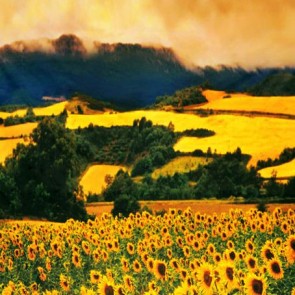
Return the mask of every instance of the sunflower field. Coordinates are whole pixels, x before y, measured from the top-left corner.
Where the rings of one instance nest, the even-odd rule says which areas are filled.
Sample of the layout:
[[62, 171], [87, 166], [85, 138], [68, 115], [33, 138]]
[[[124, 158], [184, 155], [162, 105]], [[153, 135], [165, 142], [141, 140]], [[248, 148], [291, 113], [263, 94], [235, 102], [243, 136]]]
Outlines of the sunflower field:
[[189, 208], [181, 212], [171, 208], [162, 216], [156, 216], [146, 212], [133, 214], [126, 218], [116, 218], [106, 213], [86, 223], [71, 219], [64, 223], [49, 223], [4, 222], [0, 224], [0, 291], [4, 294], [101, 294], [105, 295], [122, 294], [244, 294], [256, 295], [267, 294], [295, 294], [295, 212], [290, 209], [285, 213], [278, 207], [272, 212], [262, 212], [252, 209], [246, 212], [234, 208], [227, 213], [209, 215], [194, 212]]

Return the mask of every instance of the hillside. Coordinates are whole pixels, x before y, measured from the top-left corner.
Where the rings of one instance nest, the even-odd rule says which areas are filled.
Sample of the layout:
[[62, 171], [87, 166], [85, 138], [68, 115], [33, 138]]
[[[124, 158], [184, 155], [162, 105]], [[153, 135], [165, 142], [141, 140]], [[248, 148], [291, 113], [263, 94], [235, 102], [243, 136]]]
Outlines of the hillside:
[[270, 75], [263, 80], [257, 84], [250, 88], [248, 92], [253, 95], [262, 96], [283, 96], [294, 95], [295, 91], [295, 75], [294, 71], [292, 72], [286, 72], [282, 71], [284, 72], [273, 73], [275, 74]]
[[269, 75], [280, 70], [276, 69], [268, 69], [246, 70], [242, 68], [221, 66], [217, 68], [210, 67], [187, 69], [181, 62], [170, 48], [145, 46], [137, 44], [110, 44], [93, 42], [93, 48], [90, 52], [76, 35], [63, 35], [56, 39], [37, 40], [33, 42], [21, 41], [6, 45], [0, 48], [0, 104], [23, 104], [38, 105], [43, 102], [41, 97], [71, 97], [74, 92], [84, 93], [97, 99], [109, 101], [126, 108], [134, 108], [148, 105], [154, 103], [157, 96], [169, 95], [181, 88], [207, 83], [216, 89], [221, 89], [229, 91], [243, 91], [262, 81]]

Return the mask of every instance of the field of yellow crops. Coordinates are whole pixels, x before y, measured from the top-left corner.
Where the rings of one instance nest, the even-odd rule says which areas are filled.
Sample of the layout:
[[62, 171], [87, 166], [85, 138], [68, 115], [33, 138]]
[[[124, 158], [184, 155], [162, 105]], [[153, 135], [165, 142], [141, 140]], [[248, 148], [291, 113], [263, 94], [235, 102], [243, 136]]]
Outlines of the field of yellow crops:
[[90, 193], [96, 194], [100, 194], [102, 191], [107, 185], [105, 181], [105, 177], [108, 175], [114, 177], [119, 170], [121, 169], [125, 170], [126, 168], [122, 166], [110, 165], [90, 165], [82, 176], [80, 182], [80, 184], [82, 187], [85, 195], [92, 194]]
[[133, 121], [144, 116], [156, 124], [160, 124], [166, 126], [172, 121], [175, 126], [175, 131], [182, 131], [186, 129], [207, 128], [215, 131], [216, 135], [211, 137], [203, 138], [192, 138], [184, 137], [175, 145], [175, 149], [186, 152], [192, 151], [196, 149], [202, 149], [205, 153], [210, 146], [213, 152], [215, 149], [217, 153], [225, 153], [229, 151], [234, 151], [239, 146], [244, 153], [252, 154], [252, 158], [250, 164], [255, 164], [259, 159], [276, 158], [285, 147], [292, 147], [294, 143], [295, 133], [295, 120], [291, 120], [265, 117], [251, 117], [228, 115], [218, 115], [206, 117], [201, 117], [190, 114], [179, 114], [171, 112], [157, 111], [135, 111], [129, 112], [112, 114], [90, 115], [69, 115], [67, 121], [67, 127], [73, 129], [87, 127], [90, 123], [97, 125], [109, 127], [115, 125], [132, 125]]
[[176, 172], [181, 173], [186, 173], [193, 170], [197, 169], [199, 164], [203, 165], [207, 163], [209, 161], [204, 157], [203, 157], [181, 156], [183, 157], [178, 157], [172, 160], [166, 164], [162, 167], [158, 168], [153, 171], [152, 176], [153, 178], [157, 178], [160, 176], [166, 176], [168, 175], [173, 176]]
[[271, 178], [273, 174], [274, 173], [275, 173], [277, 178], [287, 178], [294, 177], [295, 175], [295, 159], [291, 160], [293, 161], [279, 165], [265, 168], [258, 171], [263, 178]]
[[135, 214], [123, 219], [116, 219], [106, 213], [87, 223], [69, 220], [65, 224], [12, 222], [0, 224], [0, 291], [4, 294], [142, 294], [157, 294], [161, 295], [172, 294], [252, 294], [295, 294], [295, 213], [290, 208], [287, 213], [278, 208], [271, 213], [263, 213], [253, 209], [246, 212], [236, 209], [220, 215], [195, 213], [189, 208], [180, 213], [175, 209], [170, 209], [163, 217], [151, 215], [147, 212]]
[[200, 108], [207, 108], [215, 110], [223, 110], [246, 111], [252, 112], [254, 111], [272, 113], [288, 114], [295, 115], [295, 96], [284, 96], [264, 97], [260, 97], [252, 96], [244, 94], [228, 94], [231, 96], [228, 98], [222, 98], [227, 94], [222, 91], [212, 91], [208, 91], [203, 93], [209, 101], [208, 103], [199, 107], [197, 106], [194, 107], [195, 109]]
[[1, 127], [0, 125], [0, 138], [10, 138], [14, 137], [27, 136], [31, 134], [34, 128], [35, 129], [37, 127], [38, 123], [25, 123], [23, 124], [15, 125], [6, 127], [2, 125]]
[[12, 155], [13, 149], [15, 149], [18, 143], [22, 143], [26, 144], [27, 143], [24, 139], [20, 138], [21, 139], [12, 139], [0, 140], [0, 163], [4, 163], [5, 159], [9, 156]]
[[[33, 111], [36, 116], [44, 116], [59, 115], [65, 108], [68, 103], [67, 101], [63, 101], [63, 102], [56, 103], [52, 105], [45, 107], [41, 107], [33, 108]], [[17, 116], [22, 117], [26, 115], [27, 109], [21, 109], [10, 113], [4, 112], [0, 112], [0, 117], [4, 119], [5, 119], [10, 116]]]

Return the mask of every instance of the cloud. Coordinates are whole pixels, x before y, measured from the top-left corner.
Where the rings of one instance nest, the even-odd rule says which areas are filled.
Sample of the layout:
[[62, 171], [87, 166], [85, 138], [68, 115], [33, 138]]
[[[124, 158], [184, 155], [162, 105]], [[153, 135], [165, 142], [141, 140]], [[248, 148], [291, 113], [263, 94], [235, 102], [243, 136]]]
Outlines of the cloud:
[[71, 33], [87, 40], [95, 40], [103, 42], [120, 42], [154, 44], [172, 47], [186, 64], [205, 65], [216, 65], [220, 64], [239, 65], [247, 67], [266, 66], [278, 66], [295, 65], [293, 54], [295, 47], [295, 37], [294, 33], [295, 23], [295, 1], [291, 0], [282, 1], [278, 0], [180, 0], [66, 0], [27, 0], [23, 1], [15, 0], [0, 0], [0, 44], [10, 43], [16, 40], [43, 38], [56, 38], [65, 33]]

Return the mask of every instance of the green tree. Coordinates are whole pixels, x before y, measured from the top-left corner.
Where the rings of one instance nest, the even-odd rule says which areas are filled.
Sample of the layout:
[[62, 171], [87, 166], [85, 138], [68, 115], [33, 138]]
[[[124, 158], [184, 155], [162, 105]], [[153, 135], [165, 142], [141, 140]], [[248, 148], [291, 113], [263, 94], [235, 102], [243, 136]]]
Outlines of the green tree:
[[135, 197], [126, 195], [127, 194], [124, 194], [120, 196], [114, 201], [114, 209], [113, 207], [112, 212], [113, 216], [116, 216], [121, 215], [125, 217], [128, 217], [130, 213], [135, 213], [140, 210], [140, 206], [139, 203]]
[[86, 212], [82, 202], [77, 200], [79, 193], [77, 178], [80, 172], [77, 158], [75, 137], [73, 133], [65, 129], [63, 125], [52, 118], [45, 118], [32, 133], [31, 138], [34, 142], [26, 146], [20, 145], [14, 152], [13, 157], [7, 161], [7, 167], [14, 178], [20, 193], [23, 213], [44, 216], [51, 219], [64, 220], [71, 217], [82, 219], [86, 218]]

